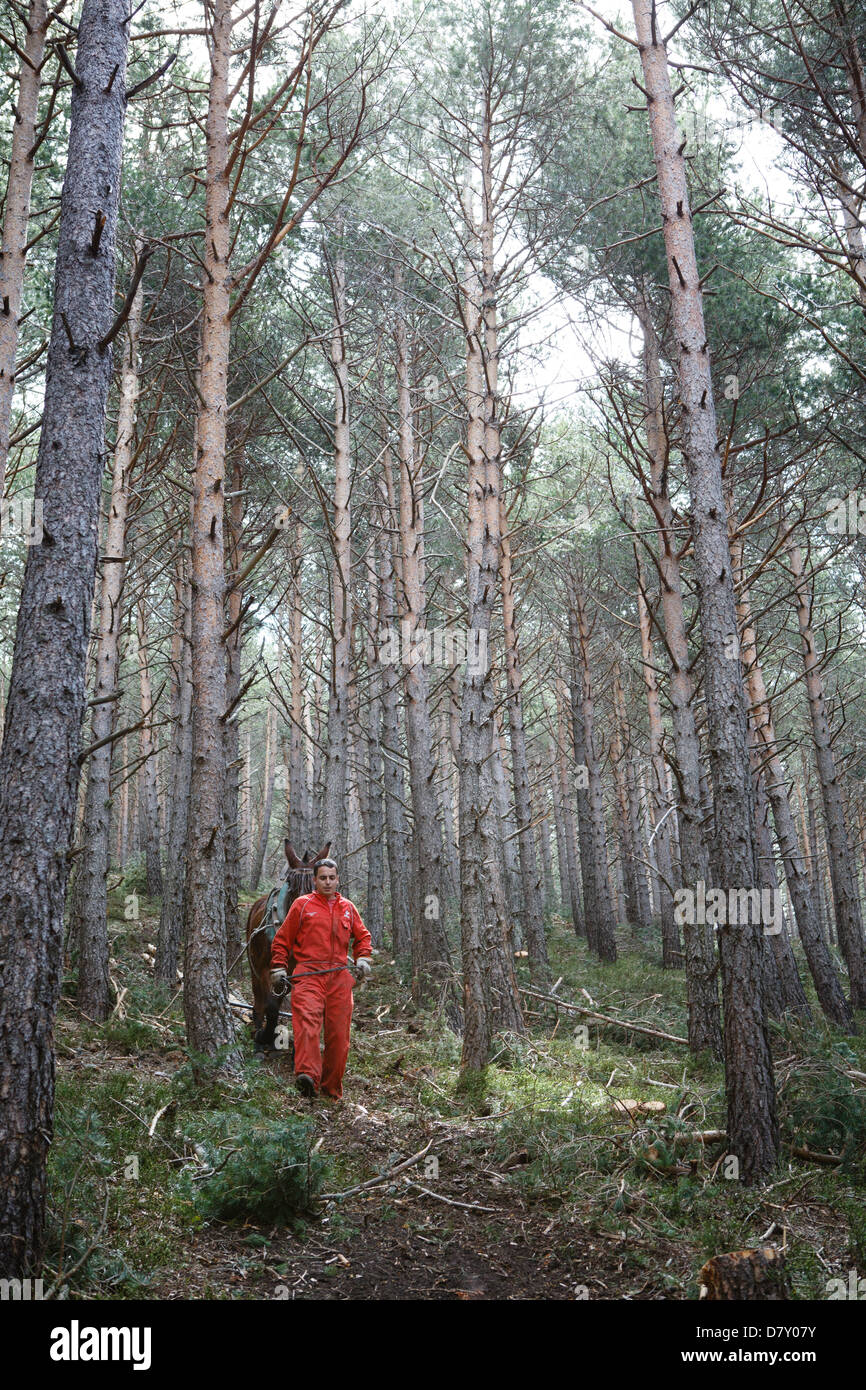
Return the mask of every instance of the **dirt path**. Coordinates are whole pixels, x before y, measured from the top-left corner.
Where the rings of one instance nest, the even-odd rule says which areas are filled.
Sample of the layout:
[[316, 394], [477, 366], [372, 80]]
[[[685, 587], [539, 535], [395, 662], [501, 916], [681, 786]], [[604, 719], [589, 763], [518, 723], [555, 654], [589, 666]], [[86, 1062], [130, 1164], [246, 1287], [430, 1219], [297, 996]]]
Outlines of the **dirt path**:
[[349, 1082], [343, 1103], [303, 1102], [286, 1087], [286, 1109], [314, 1118], [320, 1151], [362, 1175], [339, 1186], [340, 1191], [387, 1172], [430, 1145], [426, 1158], [369, 1191], [318, 1204], [318, 1214], [295, 1233], [282, 1228], [212, 1226], [188, 1235], [184, 1268], [158, 1278], [151, 1297], [347, 1300], [418, 1299], [500, 1300], [664, 1297], [629, 1260], [635, 1237], [616, 1238], [588, 1230], [562, 1211], [559, 1200], [530, 1202], [491, 1163], [492, 1125], [483, 1121], [423, 1121], [414, 1117], [415, 1101], [408, 1078], [389, 1077], [378, 1086], [364, 1080]]

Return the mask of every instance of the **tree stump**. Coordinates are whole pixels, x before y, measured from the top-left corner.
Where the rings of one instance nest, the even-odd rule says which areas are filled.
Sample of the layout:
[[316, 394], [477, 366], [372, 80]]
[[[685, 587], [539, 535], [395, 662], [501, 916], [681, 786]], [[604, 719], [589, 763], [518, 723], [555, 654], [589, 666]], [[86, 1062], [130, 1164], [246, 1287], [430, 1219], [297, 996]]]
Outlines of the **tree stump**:
[[701, 1299], [722, 1300], [764, 1301], [769, 1300], [784, 1301], [790, 1298], [785, 1271], [785, 1255], [774, 1247], [769, 1246], [756, 1249], [745, 1249], [712, 1257], [702, 1268], [699, 1275]]

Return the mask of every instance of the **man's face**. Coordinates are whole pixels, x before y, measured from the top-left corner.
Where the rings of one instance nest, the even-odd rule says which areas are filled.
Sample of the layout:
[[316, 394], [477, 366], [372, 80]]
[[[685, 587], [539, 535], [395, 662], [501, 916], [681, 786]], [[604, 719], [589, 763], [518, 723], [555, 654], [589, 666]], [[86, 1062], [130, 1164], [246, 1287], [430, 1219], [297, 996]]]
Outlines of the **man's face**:
[[326, 898], [332, 897], [338, 890], [339, 882], [337, 869], [327, 866], [323, 866], [318, 869], [314, 880], [316, 891]]

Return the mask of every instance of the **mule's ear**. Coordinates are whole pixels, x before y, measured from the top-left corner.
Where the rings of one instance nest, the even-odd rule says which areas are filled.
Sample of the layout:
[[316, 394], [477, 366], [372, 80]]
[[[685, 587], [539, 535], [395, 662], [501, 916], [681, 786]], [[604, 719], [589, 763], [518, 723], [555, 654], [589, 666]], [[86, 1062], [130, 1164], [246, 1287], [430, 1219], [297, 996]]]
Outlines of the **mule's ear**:
[[288, 863], [291, 869], [295, 870], [301, 867], [301, 863], [298, 859], [289, 840], [285, 839], [284, 844], [285, 852]]
[[320, 852], [314, 858], [313, 862], [317, 862], [322, 859], [328, 858], [332, 842], [328, 841]]

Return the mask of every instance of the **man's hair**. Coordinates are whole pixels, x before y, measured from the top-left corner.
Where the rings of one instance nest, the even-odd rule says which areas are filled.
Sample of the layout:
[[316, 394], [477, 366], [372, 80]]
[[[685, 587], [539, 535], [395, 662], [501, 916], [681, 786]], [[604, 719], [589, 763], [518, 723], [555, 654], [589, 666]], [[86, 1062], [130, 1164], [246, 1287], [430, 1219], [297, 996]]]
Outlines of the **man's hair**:
[[338, 868], [336, 861], [330, 858], [324, 858], [315, 862], [313, 866], [313, 871], [314, 879], [318, 874], [319, 869], [323, 867], [328, 867], [337, 870]]

